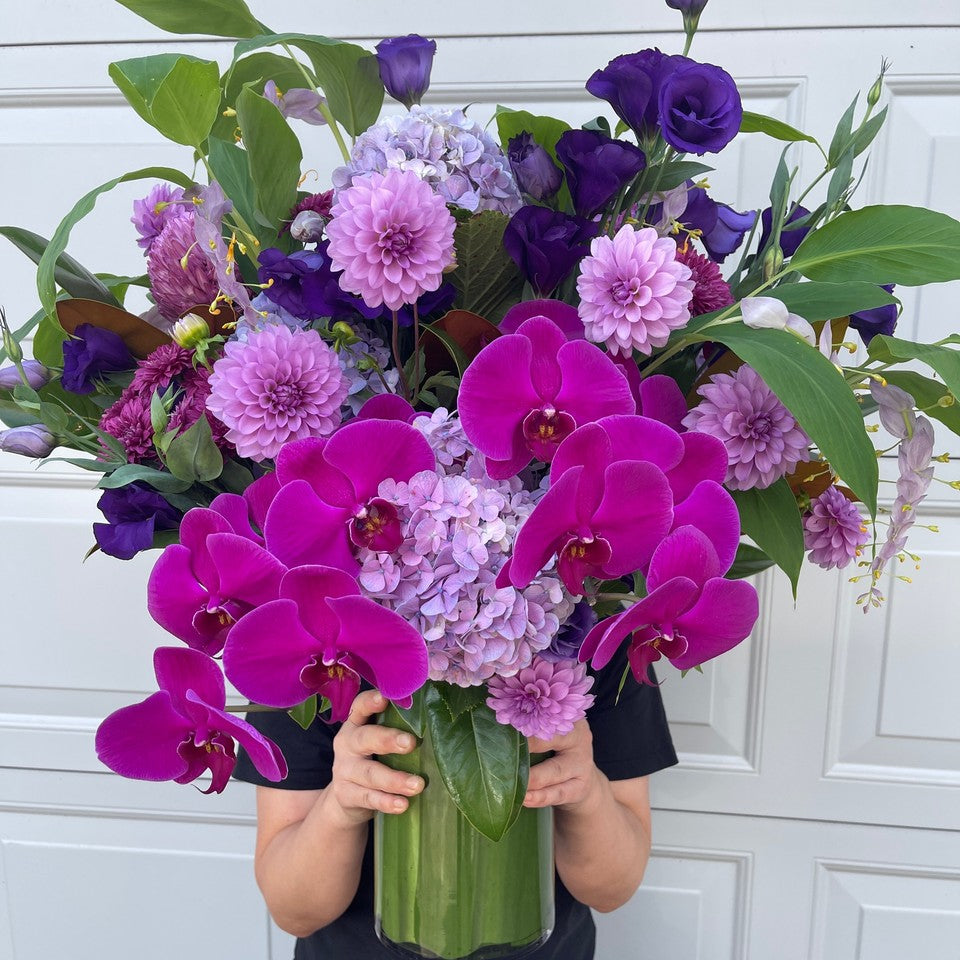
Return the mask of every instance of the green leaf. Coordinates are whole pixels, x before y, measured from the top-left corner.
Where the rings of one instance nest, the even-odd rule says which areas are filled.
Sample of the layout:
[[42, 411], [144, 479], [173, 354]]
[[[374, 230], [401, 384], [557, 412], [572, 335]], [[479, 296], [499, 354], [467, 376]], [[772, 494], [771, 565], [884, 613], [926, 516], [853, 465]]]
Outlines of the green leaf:
[[117, 0], [117, 2], [142, 18], [168, 32], [180, 34], [203, 34], [232, 38], [250, 37], [264, 31], [263, 25], [256, 20], [243, 0]]
[[221, 83], [223, 90], [219, 115], [213, 126], [212, 135], [227, 142], [232, 142], [237, 124], [235, 117], [223, 116], [224, 109], [235, 108], [236, 100], [243, 88], [248, 85], [258, 94], [262, 95], [266, 81], [272, 79], [280, 90], [285, 92], [293, 88], [304, 87], [306, 81], [298, 68], [288, 57], [268, 52], [260, 52], [234, 62], [223, 76]]
[[291, 718], [297, 722], [304, 730], [308, 729], [317, 717], [318, 709], [318, 699], [316, 694], [313, 694], [300, 704], [292, 708], [287, 711]]
[[469, 822], [483, 835], [496, 842], [504, 836], [520, 812], [528, 771], [528, 751], [526, 741], [514, 727], [498, 723], [492, 710], [484, 705], [465, 711], [452, 723], [445, 702], [435, 687], [429, 685], [425, 694], [427, 723], [441, 777], [454, 802]]
[[870, 358], [885, 363], [913, 360], [921, 361], [939, 374], [946, 385], [955, 396], [960, 398], [960, 351], [944, 345], [918, 343], [890, 336], [878, 335], [871, 339], [868, 351]]
[[[545, 148], [555, 163], [562, 169], [556, 154], [556, 144], [562, 134], [571, 128], [566, 122], [549, 116], [535, 115], [525, 110], [518, 110], [498, 105], [495, 114], [499, 137], [503, 152], [507, 152], [509, 140], [523, 132], [531, 134], [536, 142]], [[571, 203], [568, 185], [565, 177], [555, 200], [562, 210]], [[606, 123], [605, 118], [597, 118], [597, 128]], [[605, 131], [609, 136], [609, 125]]]
[[878, 114], [864, 122], [852, 137], [852, 146], [853, 156], [857, 157], [867, 149], [876, 137], [885, 122], [888, 108], [884, 107]]
[[819, 145], [816, 138], [801, 131], [778, 119], [744, 110], [739, 133], [762, 133], [776, 140], [791, 142], [803, 141]]
[[792, 334], [782, 330], [766, 329], [755, 330], [738, 323], [710, 327], [697, 338], [719, 340], [753, 368], [791, 411], [831, 465], [869, 509], [871, 516], [876, 514], [878, 470], [874, 448], [864, 428], [861, 411], [850, 388], [834, 366], [819, 351]]
[[486, 702], [487, 694], [485, 686], [479, 686], [463, 687], [453, 684], [438, 682], [434, 685], [448, 709], [452, 720], [456, 720], [463, 712], [474, 709]]
[[257, 231], [262, 247], [270, 247], [276, 239], [276, 231], [272, 226], [256, 230], [259, 225], [255, 214], [256, 204], [256, 188], [251, 176], [247, 152], [232, 142], [228, 142], [211, 136], [208, 141], [208, 159], [213, 175], [233, 204], [238, 213], [251, 228]]
[[830, 282], [862, 281], [912, 286], [935, 282], [944, 282], [960, 278], [960, 223], [945, 214], [923, 208], [899, 205], [878, 205], [844, 213], [806, 236], [788, 265], [809, 279]]
[[240, 463], [232, 459], [227, 459], [224, 463], [223, 470], [219, 478], [220, 483], [230, 492], [241, 494], [245, 489], [253, 483], [254, 479], [252, 472]]
[[[955, 394], [944, 384], [912, 371], [900, 370], [887, 370], [882, 373], [886, 380], [909, 393], [914, 399], [918, 408], [927, 416], [937, 419], [955, 434], [960, 435], [960, 405]], [[948, 405], [942, 406], [937, 402], [945, 399]]]
[[221, 473], [223, 466], [223, 457], [213, 441], [209, 422], [205, 416], [201, 416], [189, 429], [176, 435], [170, 443], [167, 451], [166, 464], [171, 473], [182, 480], [197, 481], [207, 481], [216, 479]]
[[673, 189], [688, 180], [695, 180], [705, 174], [711, 172], [716, 168], [697, 162], [684, 160], [673, 162], [664, 167], [658, 178], [655, 172], [652, 176], [652, 182], [657, 183], [657, 192], [663, 192]]
[[61, 368], [64, 362], [63, 353], [63, 344], [69, 337], [60, 325], [58, 321], [46, 315], [40, 322], [33, 340], [34, 357], [46, 366], [53, 368]]
[[861, 282], [833, 283], [812, 282], [783, 284], [768, 291], [768, 295], [784, 302], [789, 311], [803, 317], [810, 323], [847, 316], [852, 313], [898, 302], [895, 298], [877, 284]]
[[25, 410], [12, 400], [0, 397], [0, 420], [5, 426], [10, 428], [35, 424], [41, 422], [38, 412]]
[[828, 163], [831, 168], [835, 166], [848, 147], [851, 135], [854, 114], [859, 97], [858, 93], [842, 116], [832, 138], [828, 153]]
[[796, 500], [785, 478], [781, 478], [768, 488], [743, 491], [731, 491], [740, 515], [743, 533], [750, 537], [766, 555], [784, 571], [790, 580], [795, 598], [799, 576], [804, 556], [804, 543], [802, 521]]
[[121, 183], [144, 179], [166, 180], [186, 188], [192, 185], [191, 179], [175, 169], [164, 167], [148, 167], [122, 175], [96, 187], [79, 200], [61, 222], [47, 246], [38, 264], [37, 285], [41, 303], [47, 315], [55, 315], [56, 293], [56, 266], [65, 250], [73, 227], [93, 210], [98, 198]]
[[277, 230], [296, 202], [302, 155], [300, 143], [277, 107], [248, 87], [243, 90], [237, 100], [237, 111], [249, 165], [250, 178], [254, 186], [254, 198], [258, 215], [256, 219], [263, 225]]
[[[54, 274], [55, 282], [72, 297], [95, 300], [115, 306], [120, 306], [119, 302], [107, 287], [77, 261], [66, 253], [61, 253], [57, 259]], [[0, 226], [0, 234], [6, 237], [35, 264], [39, 263], [49, 241], [37, 234], [22, 228], [10, 226]], [[43, 313], [35, 314], [37, 322]]]
[[729, 579], [739, 579], [753, 576], [774, 565], [775, 561], [762, 550], [750, 544], [742, 543], [738, 545], [735, 559], [730, 569], [725, 576]]
[[503, 247], [503, 234], [510, 217], [496, 211], [484, 211], [460, 223], [456, 228], [454, 238], [458, 267], [448, 276], [457, 291], [455, 306], [477, 314], [495, 323], [500, 320], [508, 308], [518, 301], [523, 287], [523, 275]]
[[[401, 708], [391, 701], [385, 715], [385, 722], [392, 726], [399, 726], [408, 730], [419, 738], [423, 738], [425, 721], [424, 710], [425, 688], [421, 688], [413, 693], [411, 707], [407, 708]], [[395, 721], [391, 723], [386, 718], [394, 713], [400, 724]]]
[[137, 481], [145, 482], [157, 490], [164, 493], [181, 493], [187, 490], [192, 484], [191, 480], [178, 478], [167, 472], [139, 464], [129, 464], [119, 467], [99, 482], [98, 487], [104, 489], [116, 489]]
[[853, 172], [853, 154], [851, 150], [841, 156], [832, 174], [828, 185], [826, 201], [827, 208], [835, 208], [844, 196], [851, 184]]

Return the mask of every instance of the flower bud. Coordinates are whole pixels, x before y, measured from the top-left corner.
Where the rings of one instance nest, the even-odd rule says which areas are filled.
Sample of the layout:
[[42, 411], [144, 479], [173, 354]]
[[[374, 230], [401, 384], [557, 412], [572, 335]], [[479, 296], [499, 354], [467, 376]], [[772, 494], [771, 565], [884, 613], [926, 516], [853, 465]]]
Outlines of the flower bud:
[[2, 329], [2, 337], [3, 347], [9, 357], [15, 364], [20, 362], [23, 358], [22, 350], [18, 342], [14, 337], [6, 320], [5, 314], [0, 307], [0, 329]]
[[517, 184], [521, 191], [537, 201], [543, 201], [552, 198], [558, 191], [562, 183], [562, 173], [544, 148], [528, 133], [524, 132], [509, 140], [507, 154]]
[[312, 243], [317, 242], [322, 238], [326, 219], [318, 213], [312, 210], [303, 210], [296, 215], [290, 227], [290, 233], [296, 240], [302, 243]]
[[206, 320], [194, 313], [187, 313], [175, 323], [171, 332], [172, 339], [180, 346], [186, 349], [193, 349], [212, 335]]
[[[50, 380], [50, 371], [36, 360], [23, 360], [22, 365], [23, 373], [26, 378], [26, 384], [36, 391]], [[0, 389], [12, 390], [24, 382], [20, 374], [20, 369], [14, 365], [9, 365], [0, 369]]]
[[375, 46], [381, 79], [389, 95], [409, 108], [419, 103], [429, 86], [432, 64], [436, 49], [436, 42], [415, 34], [402, 37], [387, 38]]
[[763, 260], [763, 276], [764, 280], [769, 280], [778, 273], [782, 268], [784, 260], [784, 255], [782, 250], [779, 245], [774, 245], [765, 254]]
[[32, 424], [12, 428], [0, 431], [0, 451], [8, 452], [27, 457], [38, 459], [48, 456], [56, 447], [55, 438], [46, 427], [41, 424]]

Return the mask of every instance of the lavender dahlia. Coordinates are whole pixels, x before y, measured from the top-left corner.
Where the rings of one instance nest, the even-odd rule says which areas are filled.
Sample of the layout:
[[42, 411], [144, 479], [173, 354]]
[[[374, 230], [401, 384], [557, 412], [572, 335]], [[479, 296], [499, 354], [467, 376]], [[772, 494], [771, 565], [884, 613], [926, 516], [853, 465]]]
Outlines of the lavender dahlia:
[[810, 560], [825, 569], [844, 568], [858, 555], [869, 538], [868, 530], [858, 509], [835, 485], [831, 485], [822, 494], [812, 501], [810, 509], [803, 520], [805, 548], [810, 551]]
[[629, 357], [634, 349], [648, 355], [656, 348], [664, 346], [672, 330], [682, 328], [690, 318], [689, 306], [695, 287], [690, 268], [676, 260], [677, 246], [671, 238], [660, 238], [652, 227], [638, 230], [626, 224], [612, 238], [601, 236], [591, 242], [591, 255], [583, 260], [577, 286], [581, 300], [579, 311], [584, 322], [587, 339], [604, 344], [611, 354]]

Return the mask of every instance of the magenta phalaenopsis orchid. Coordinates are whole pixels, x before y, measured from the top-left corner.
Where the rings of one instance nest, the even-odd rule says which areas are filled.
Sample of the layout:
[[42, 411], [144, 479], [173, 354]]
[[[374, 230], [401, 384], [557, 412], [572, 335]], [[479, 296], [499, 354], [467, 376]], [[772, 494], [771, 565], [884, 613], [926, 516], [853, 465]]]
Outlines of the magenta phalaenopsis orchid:
[[372, 684], [386, 697], [403, 706], [409, 706], [411, 694], [424, 684], [428, 675], [428, 654], [422, 635], [402, 617], [362, 595], [356, 580], [341, 570], [320, 566], [303, 566], [288, 572], [282, 580], [279, 598], [257, 608], [237, 623], [228, 639], [223, 656], [225, 674], [242, 694], [261, 704], [290, 709], [315, 694], [330, 700], [332, 721], [344, 721], [363, 678]]
[[464, 430], [471, 442], [486, 456], [486, 470], [493, 479], [506, 479], [518, 473], [534, 457], [545, 462], [552, 461], [561, 443], [579, 427], [609, 415], [634, 413], [635, 404], [627, 381], [607, 355], [585, 340], [569, 340], [563, 330], [546, 316], [532, 317], [521, 324], [516, 333], [498, 338], [484, 348], [464, 372], [457, 404]]
[[257, 770], [269, 780], [278, 781], [287, 776], [287, 765], [278, 747], [243, 720], [225, 712], [226, 695], [223, 675], [215, 662], [201, 652], [184, 648], [161, 647], [154, 652], [154, 664], [159, 690], [141, 702], [116, 710], [101, 723], [95, 741], [98, 758], [109, 768], [124, 777], [153, 781], [173, 780], [180, 784], [192, 782], [209, 769], [213, 779], [205, 793], [223, 792], [235, 764], [235, 739], [243, 746]]

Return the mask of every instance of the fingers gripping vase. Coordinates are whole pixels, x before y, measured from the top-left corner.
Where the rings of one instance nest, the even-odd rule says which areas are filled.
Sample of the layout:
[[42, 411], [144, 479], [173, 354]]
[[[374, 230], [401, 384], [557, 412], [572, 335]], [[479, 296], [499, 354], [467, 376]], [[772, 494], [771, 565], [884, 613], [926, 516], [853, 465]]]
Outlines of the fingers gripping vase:
[[490, 960], [525, 957], [548, 939], [554, 924], [553, 809], [522, 809], [517, 820], [500, 842], [493, 842], [477, 831], [461, 813], [441, 780], [428, 730], [413, 753], [380, 758], [394, 768], [422, 775], [427, 784], [420, 796], [411, 799], [407, 812], [397, 815], [375, 815], [375, 910], [377, 935], [383, 944], [400, 957], [442, 960]]

